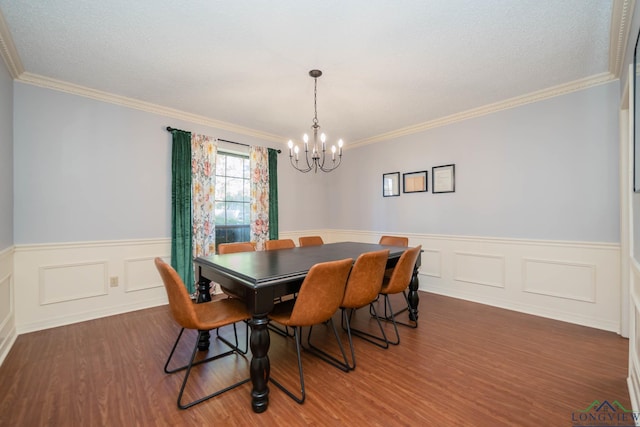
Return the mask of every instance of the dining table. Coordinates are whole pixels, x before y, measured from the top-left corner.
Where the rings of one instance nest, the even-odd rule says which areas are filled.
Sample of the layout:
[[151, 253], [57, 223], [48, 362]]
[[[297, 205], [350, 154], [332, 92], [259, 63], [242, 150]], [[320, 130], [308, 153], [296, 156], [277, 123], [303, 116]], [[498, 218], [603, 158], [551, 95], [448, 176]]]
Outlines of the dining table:
[[[296, 294], [310, 269], [314, 264], [348, 258], [355, 260], [363, 253], [387, 249], [389, 253], [387, 268], [393, 268], [407, 247], [355, 242], [339, 242], [319, 245], [267, 251], [257, 251], [199, 257], [194, 259], [195, 272], [198, 279], [198, 303], [210, 300], [210, 291], [211, 282], [217, 283], [230, 294], [240, 297], [244, 300], [252, 317], [249, 322], [251, 328], [250, 337], [251, 360], [250, 365], [252, 408], [258, 414], [267, 410], [269, 401], [269, 380], [270, 364], [268, 356], [270, 342], [268, 313], [274, 308], [275, 300], [279, 297]], [[422, 261], [419, 254], [408, 290], [408, 314], [410, 320], [417, 322], [419, 301], [418, 290], [418, 269]], [[200, 348], [205, 350], [208, 346], [208, 342], [202, 342]]]

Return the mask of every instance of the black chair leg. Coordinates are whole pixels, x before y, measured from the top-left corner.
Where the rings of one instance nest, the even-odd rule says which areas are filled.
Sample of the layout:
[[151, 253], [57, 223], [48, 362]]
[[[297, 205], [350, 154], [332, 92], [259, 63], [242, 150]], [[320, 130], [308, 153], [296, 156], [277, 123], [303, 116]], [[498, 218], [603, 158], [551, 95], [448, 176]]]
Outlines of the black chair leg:
[[177, 404], [180, 409], [186, 409], [200, 403], [226, 392], [250, 381], [250, 377], [242, 380], [208, 395], [185, 404], [182, 403], [182, 399], [185, 387], [193, 366], [209, 361], [220, 358], [233, 353], [238, 353], [234, 350], [219, 354], [210, 358], [196, 362], [194, 360], [198, 351], [198, 343], [203, 331], [199, 331], [198, 336], [198, 340], [196, 340], [189, 363], [186, 366], [172, 370], [168, 370], [167, 368], [184, 330], [183, 327], [175, 343], [165, 366], [165, 372], [170, 373], [185, 369], [187, 369], [178, 395]]
[[[309, 348], [305, 348], [307, 351], [334, 366], [346, 372], [355, 368], [355, 361], [352, 367], [349, 361], [334, 323], [333, 319], [329, 319], [329, 323], [331, 324], [333, 331], [341, 352], [343, 361], [313, 345], [311, 339], [312, 331], [313, 327], [309, 327], [308, 340], [307, 340]], [[348, 328], [348, 334], [352, 357], [352, 360], [355, 360], [354, 352], [351, 337], [350, 328]], [[342, 312], [343, 317], [345, 315], [344, 308]]]
[[221, 341], [234, 350], [242, 354], [242, 355], [246, 355], [248, 351], [249, 327], [248, 321], [245, 321], [245, 327], [246, 325], [245, 334], [245, 345], [243, 350], [239, 346], [237, 331], [236, 324], [233, 324], [235, 343], [235, 345], [230, 342], [225, 338], [219, 334], [219, 329], [216, 329], [216, 337]]
[[395, 316], [392, 309], [390, 300], [388, 295], [384, 293], [385, 314], [387, 313], [387, 306], [389, 309], [390, 317], [381, 317], [380, 320], [388, 321], [392, 323], [395, 331], [396, 339], [395, 341], [388, 341], [389, 344], [396, 345], [400, 344], [400, 338], [396, 320], [395, 321]]
[[[409, 311], [413, 316], [409, 316], [410, 319], [413, 318], [417, 319], [417, 315], [415, 315], [414, 310], [410, 307], [406, 291], [402, 291], [406, 303], [406, 307], [394, 313], [392, 310], [390, 303], [389, 306], [389, 312], [393, 315], [394, 319], [397, 315], [406, 311]], [[395, 320], [395, 323], [405, 326], [413, 328], [417, 328], [418, 324], [418, 320], [410, 320], [411, 324]], [[380, 319], [387, 321], [392, 321], [392, 317], [387, 311], [387, 306], [385, 303], [385, 315]]]
[[286, 325], [284, 330], [277, 326], [269, 322], [268, 327], [268, 329], [284, 337], [294, 337], [294, 333], [289, 333], [289, 329]]
[[303, 369], [301, 355], [301, 343], [302, 327], [296, 326], [298, 327], [293, 327], [297, 353], [299, 374], [300, 382], [300, 397], [297, 396], [290, 391], [279, 382], [272, 377], [269, 380], [281, 390], [291, 398], [299, 404], [304, 403], [306, 396], [304, 382]]
[[[383, 319], [378, 316], [374, 305], [375, 301], [369, 304], [370, 313], [373, 313], [372, 317], [376, 319], [380, 333], [380, 335], [376, 335], [357, 329], [350, 327], [351, 334], [367, 341], [375, 345], [384, 349], [388, 348], [390, 343], [387, 337], [383, 327], [380, 320]], [[349, 316], [352, 316], [355, 310], [351, 309]], [[342, 328], [346, 330], [345, 328], [344, 319], [343, 320]]]

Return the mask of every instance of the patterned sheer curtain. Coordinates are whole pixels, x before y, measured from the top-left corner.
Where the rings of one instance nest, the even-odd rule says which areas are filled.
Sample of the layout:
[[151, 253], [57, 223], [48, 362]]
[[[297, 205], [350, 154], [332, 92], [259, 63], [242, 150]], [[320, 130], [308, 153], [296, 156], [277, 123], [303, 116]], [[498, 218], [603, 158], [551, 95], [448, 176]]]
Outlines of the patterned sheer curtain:
[[191, 134], [191, 164], [192, 184], [191, 188], [192, 196], [192, 236], [193, 258], [209, 255], [215, 253], [215, 217], [214, 213], [215, 187], [215, 176], [217, 145], [215, 138], [203, 135]]
[[269, 173], [268, 150], [266, 147], [262, 147], [250, 146], [250, 194], [251, 200], [250, 205], [251, 241], [256, 243], [256, 250], [263, 250], [265, 241], [269, 239]]

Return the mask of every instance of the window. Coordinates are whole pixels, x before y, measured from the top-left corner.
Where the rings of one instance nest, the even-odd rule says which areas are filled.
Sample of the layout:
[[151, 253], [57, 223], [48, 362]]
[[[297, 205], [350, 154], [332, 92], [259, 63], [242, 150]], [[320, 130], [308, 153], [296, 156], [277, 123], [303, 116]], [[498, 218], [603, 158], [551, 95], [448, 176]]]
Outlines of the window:
[[218, 152], [216, 160], [215, 195], [215, 203], [214, 207], [216, 226], [216, 250], [219, 243], [246, 241], [250, 241], [250, 164], [248, 156]]

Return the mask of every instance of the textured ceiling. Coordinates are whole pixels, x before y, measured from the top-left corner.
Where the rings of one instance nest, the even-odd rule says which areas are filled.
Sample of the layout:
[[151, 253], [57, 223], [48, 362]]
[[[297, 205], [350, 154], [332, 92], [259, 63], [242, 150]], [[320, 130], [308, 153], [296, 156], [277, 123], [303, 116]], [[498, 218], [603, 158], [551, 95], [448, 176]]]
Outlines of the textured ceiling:
[[307, 72], [316, 67], [325, 73], [318, 81], [318, 118], [330, 141], [342, 137], [347, 144], [363, 143], [409, 127], [417, 127], [452, 115], [555, 87], [598, 77], [601, 81], [617, 77], [610, 64], [610, 33], [618, 37], [620, 22], [612, 21], [614, 1], [600, 0], [324, 0], [255, 1], [173, 0], [64, 0], [30, 1], [0, 0], [0, 10], [21, 67], [19, 80], [50, 79], [165, 107], [230, 125], [229, 129], [258, 133], [283, 142], [309, 131], [313, 114], [313, 80]]

